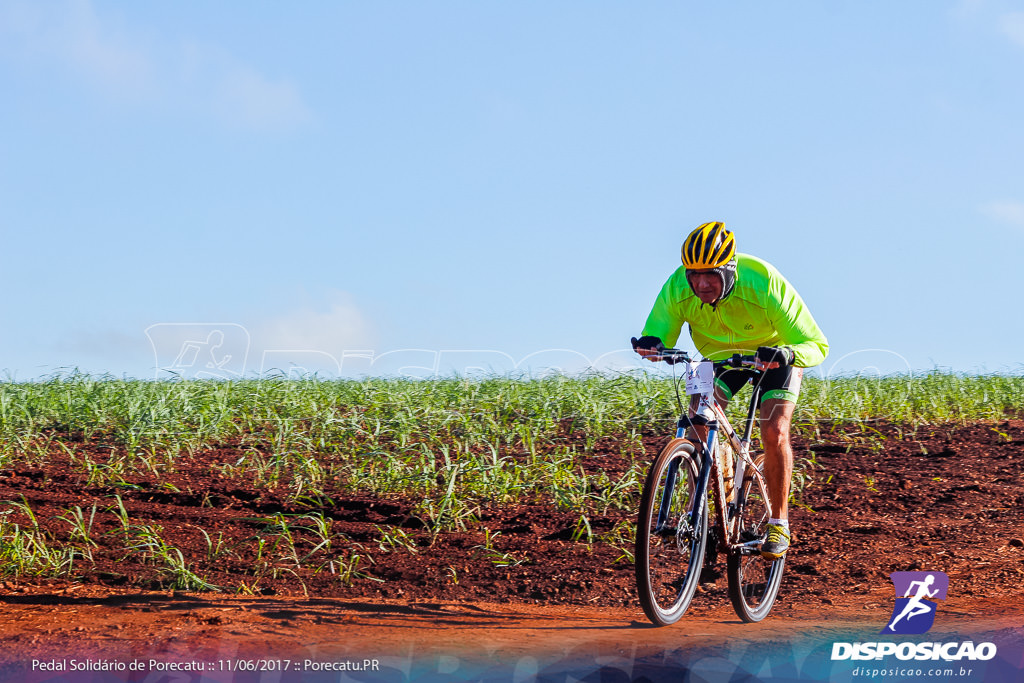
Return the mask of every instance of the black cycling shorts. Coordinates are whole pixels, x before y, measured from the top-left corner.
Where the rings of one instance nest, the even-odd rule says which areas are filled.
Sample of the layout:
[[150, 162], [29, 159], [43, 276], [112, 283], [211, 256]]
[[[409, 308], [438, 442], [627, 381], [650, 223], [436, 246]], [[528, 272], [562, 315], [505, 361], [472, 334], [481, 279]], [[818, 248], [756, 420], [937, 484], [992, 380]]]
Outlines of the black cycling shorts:
[[[768, 399], [777, 399], [786, 400], [796, 403], [800, 390], [803, 368], [790, 366], [786, 366], [768, 370], [760, 375], [761, 403]], [[715, 384], [729, 401], [750, 379], [758, 377], [758, 373], [748, 369], [741, 369], [726, 367], [719, 367], [716, 371]]]

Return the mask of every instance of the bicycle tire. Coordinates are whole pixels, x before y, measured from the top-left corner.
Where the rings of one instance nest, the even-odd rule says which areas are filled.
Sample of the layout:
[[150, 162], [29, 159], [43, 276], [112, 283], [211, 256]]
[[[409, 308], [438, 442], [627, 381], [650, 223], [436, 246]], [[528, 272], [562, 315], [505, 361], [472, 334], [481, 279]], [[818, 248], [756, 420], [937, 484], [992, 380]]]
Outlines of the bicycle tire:
[[[694, 501], [698, 468], [693, 444], [681, 439], [674, 439], [662, 451], [652, 464], [645, 480], [638, 517], [635, 547], [635, 571], [640, 602], [646, 616], [655, 625], [666, 626], [678, 621], [687, 610], [698, 585], [707, 542], [708, 510], [706, 500]], [[700, 505], [696, 525], [690, 525], [689, 518], [694, 503]], [[658, 519], [667, 494], [666, 519], [659, 530]], [[675, 474], [671, 490], [666, 491], [668, 475], [672, 468]]]
[[[727, 558], [728, 590], [735, 612], [744, 622], [751, 623], [760, 621], [768, 615], [778, 595], [785, 566], [785, 556], [774, 560], [762, 557], [758, 545], [745, 551], [731, 549]], [[742, 544], [763, 539], [771, 514], [765, 481], [761, 473], [763, 454], [756, 459], [758, 473], [749, 473], [744, 481], [741, 494], [744, 505], [736, 522], [738, 539]]]

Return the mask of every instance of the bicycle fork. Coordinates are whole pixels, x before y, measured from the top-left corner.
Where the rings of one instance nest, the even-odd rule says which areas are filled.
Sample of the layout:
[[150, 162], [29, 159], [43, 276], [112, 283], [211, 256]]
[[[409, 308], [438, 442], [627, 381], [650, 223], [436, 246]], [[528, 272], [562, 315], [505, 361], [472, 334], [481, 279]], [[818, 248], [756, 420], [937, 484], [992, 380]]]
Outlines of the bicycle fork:
[[719, 540], [719, 550], [728, 552], [728, 513], [724, 502], [725, 498], [721, 478], [718, 474], [717, 454], [715, 449], [719, 424], [716, 420], [710, 420], [700, 414], [692, 417], [680, 418], [677, 429], [677, 434], [685, 433], [686, 427], [707, 427], [707, 437], [705, 442], [697, 441], [699, 448], [700, 468], [694, 492], [694, 503], [688, 518], [688, 522], [692, 530], [698, 524], [707, 501], [708, 488], [713, 476], [716, 484], [713, 488], [718, 525], [724, 532]]

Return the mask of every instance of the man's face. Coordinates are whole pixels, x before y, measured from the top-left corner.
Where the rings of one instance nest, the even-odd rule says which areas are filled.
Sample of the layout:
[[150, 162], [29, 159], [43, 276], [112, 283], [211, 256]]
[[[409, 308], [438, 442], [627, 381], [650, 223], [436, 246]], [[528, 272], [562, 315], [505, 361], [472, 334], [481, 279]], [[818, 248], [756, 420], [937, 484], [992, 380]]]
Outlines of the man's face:
[[722, 277], [718, 274], [710, 270], [698, 271], [691, 272], [688, 276], [691, 286], [698, 297], [704, 304], [712, 304], [721, 297], [723, 290], [723, 284]]

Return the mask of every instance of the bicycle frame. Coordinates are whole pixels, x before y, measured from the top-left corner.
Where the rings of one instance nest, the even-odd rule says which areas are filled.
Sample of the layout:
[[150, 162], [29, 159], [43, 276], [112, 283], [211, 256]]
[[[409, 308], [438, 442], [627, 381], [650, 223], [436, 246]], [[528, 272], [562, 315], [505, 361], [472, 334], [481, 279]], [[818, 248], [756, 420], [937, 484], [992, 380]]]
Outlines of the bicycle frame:
[[[687, 430], [694, 427], [707, 427], [707, 435], [704, 441], [695, 438], [694, 443], [700, 447], [701, 464], [694, 494], [695, 503], [686, 522], [692, 530], [696, 526], [702, 512], [702, 506], [707, 505], [708, 486], [713, 476], [715, 485], [711, 492], [714, 498], [718, 524], [723, 531], [718, 548], [723, 552], [756, 553], [760, 542], [734, 543], [730, 523], [744, 507], [743, 482], [749, 466], [752, 476], [762, 476], [756, 470], [756, 465], [749, 457], [749, 447], [760, 396], [760, 388], [755, 384], [745, 420], [743, 436], [739, 437], [712, 393], [699, 395], [697, 408], [692, 418], [685, 412], [677, 422], [676, 438], [684, 438]], [[736, 456], [734, 468], [734, 501], [726, 502], [723, 477], [719, 469], [717, 446], [719, 432], [726, 436]], [[658, 528], [664, 527], [671, 500], [663, 499], [659, 508]], [[679, 463], [672, 463], [667, 473], [667, 491], [673, 489]], [[709, 411], [715, 419], [704, 417]], [[696, 438], [696, 428], [692, 431]]]

